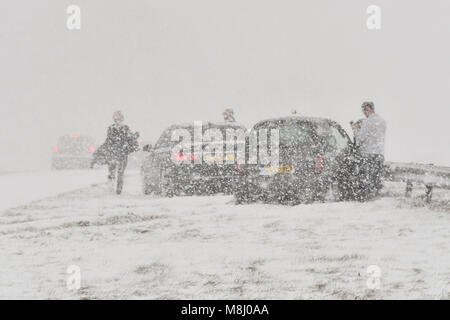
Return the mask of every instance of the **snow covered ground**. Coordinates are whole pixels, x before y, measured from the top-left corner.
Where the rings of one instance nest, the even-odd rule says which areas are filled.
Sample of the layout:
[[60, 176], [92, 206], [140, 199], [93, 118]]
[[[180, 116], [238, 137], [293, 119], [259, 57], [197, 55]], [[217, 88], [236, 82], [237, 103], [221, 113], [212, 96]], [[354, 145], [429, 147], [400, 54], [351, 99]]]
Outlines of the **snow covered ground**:
[[[321, 203], [308, 205], [286, 206], [261, 204], [235, 205], [230, 196], [161, 198], [141, 195], [138, 172], [132, 172], [127, 176], [124, 194], [117, 197], [106, 183], [99, 183], [83, 188], [72, 185], [67, 190], [77, 190], [57, 195], [45, 193], [46, 198], [0, 212], [0, 298], [65, 299], [275, 299], [426, 299], [450, 299], [450, 212], [448, 208], [448, 191], [435, 195], [437, 200], [430, 206], [425, 206], [417, 193], [413, 199], [407, 200], [400, 197], [388, 197], [369, 203]], [[66, 269], [71, 265], [78, 265], [81, 271], [81, 288], [77, 291], [68, 290]], [[369, 289], [378, 280], [366, 272], [372, 264], [380, 269], [380, 289]], [[403, 186], [389, 184], [389, 193], [394, 194], [403, 192]], [[15, 202], [2, 198], [2, 205]], [[91, 176], [90, 183], [96, 182], [96, 177]]]
[[48, 170], [46, 171], [32, 171], [0, 172], [0, 190], [2, 197], [0, 204], [0, 211], [46, 197], [53, 196], [69, 191], [88, 186], [91, 184], [104, 181], [106, 173], [102, 170]]

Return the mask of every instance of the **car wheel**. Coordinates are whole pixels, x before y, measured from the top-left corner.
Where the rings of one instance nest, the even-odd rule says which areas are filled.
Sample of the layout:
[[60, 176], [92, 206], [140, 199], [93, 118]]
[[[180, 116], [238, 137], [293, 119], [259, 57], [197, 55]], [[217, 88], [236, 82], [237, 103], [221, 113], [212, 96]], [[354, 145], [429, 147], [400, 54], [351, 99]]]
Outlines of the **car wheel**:
[[144, 186], [143, 191], [145, 195], [149, 195], [153, 193], [154, 191], [153, 186], [149, 184], [144, 182]]
[[184, 189], [183, 191], [186, 196], [193, 196], [195, 193], [195, 188], [193, 186], [189, 186], [185, 188]]
[[237, 185], [233, 190], [233, 194], [235, 201], [236, 204], [240, 204], [256, 202], [257, 198], [258, 198], [256, 190], [255, 190], [253, 185], [245, 183], [244, 183]]
[[53, 162], [52, 165], [52, 169], [55, 170], [61, 170], [63, 169], [61, 163], [59, 162]]
[[173, 184], [171, 180], [168, 176], [164, 170], [162, 170], [160, 174], [159, 185], [159, 194], [166, 197], [173, 197], [174, 195]]
[[242, 192], [238, 192], [234, 194], [235, 203], [238, 204], [244, 204], [254, 202], [253, 198], [251, 197], [249, 197], [249, 195]]
[[334, 196], [338, 201], [352, 201], [357, 199], [358, 197], [358, 190], [360, 186], [359, 185], [358, 181], [354, 180], [355, 181], [350, 180], [343, 181], [345, 180], [338, 181], [338, 182], [335, 189], [333, 190]]
[[318, 188], [317, 188], [313, 196], [313, 199], [314, 201], [325, 202], [326, 198], [331, 187], [332, 186], [328, 183], [324, 183]]

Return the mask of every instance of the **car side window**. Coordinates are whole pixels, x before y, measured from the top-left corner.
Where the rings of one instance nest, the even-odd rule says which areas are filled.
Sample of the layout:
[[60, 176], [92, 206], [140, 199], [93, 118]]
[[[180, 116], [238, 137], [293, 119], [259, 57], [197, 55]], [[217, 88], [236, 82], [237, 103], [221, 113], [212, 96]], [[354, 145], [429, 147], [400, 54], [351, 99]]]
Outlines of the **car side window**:
[[162, 148], [169, 147], [171, 139], [171, 135], [172, 131], [173, 130], [169, 129], [163, 132], [163, 133], [157, 141], [155, 145], [155, 148]]
[[333, 126], [331, 126], [331, 131], [335, 141], [337, 150], [341, 151], [347, 148], [348, 146], [348, 141], [347, 137], [344, 136], [341, 131], [337, 128]]

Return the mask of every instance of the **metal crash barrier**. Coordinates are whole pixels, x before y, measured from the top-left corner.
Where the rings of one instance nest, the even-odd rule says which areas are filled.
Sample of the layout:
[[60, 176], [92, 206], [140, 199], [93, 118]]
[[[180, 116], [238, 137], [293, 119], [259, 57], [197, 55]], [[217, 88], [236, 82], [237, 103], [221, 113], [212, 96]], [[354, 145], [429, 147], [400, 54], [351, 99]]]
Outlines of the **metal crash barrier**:
[[432, 164], [402, 163], [389, 162], [385, 163], [384, 177], [386, 181], [405, 182], [406, 186], [405, 196], [410, 197], [415, 184], [424, 185], [425, 187], [425, 197], [427, 203], [431, 201], [434, 188], [441, 188], [450, 190], [450, 167], [436, 166]]

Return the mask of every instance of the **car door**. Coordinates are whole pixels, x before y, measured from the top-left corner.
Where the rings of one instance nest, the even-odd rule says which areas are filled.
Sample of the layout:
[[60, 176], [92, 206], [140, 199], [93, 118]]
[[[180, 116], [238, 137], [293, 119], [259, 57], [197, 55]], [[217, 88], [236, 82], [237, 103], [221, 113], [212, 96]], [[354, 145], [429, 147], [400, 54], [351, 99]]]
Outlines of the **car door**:
[[332, 173], [333, 177], [342, 183], [346, 183], [351, 178], [354, 167], [357, 160], [357, 154], [355, 151], [354, 145], [346, 132], [338, 123], [332, 122], [330, 125], [331, 132], [336, 141], [336, 145], [333, 163]]

